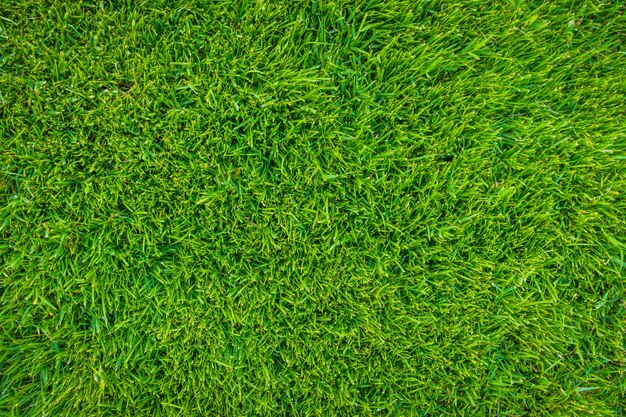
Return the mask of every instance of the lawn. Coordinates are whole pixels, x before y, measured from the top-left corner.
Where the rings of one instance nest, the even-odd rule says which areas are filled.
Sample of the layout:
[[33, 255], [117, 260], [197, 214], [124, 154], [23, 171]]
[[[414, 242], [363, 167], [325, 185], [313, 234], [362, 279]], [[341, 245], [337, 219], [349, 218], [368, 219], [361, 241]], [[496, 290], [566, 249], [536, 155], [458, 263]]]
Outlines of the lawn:
[[626, 5], [623, 1], [421, 0], [56, 1], [5, 0], [0, 3], [0, 416], [10, 416], [626, 416]]

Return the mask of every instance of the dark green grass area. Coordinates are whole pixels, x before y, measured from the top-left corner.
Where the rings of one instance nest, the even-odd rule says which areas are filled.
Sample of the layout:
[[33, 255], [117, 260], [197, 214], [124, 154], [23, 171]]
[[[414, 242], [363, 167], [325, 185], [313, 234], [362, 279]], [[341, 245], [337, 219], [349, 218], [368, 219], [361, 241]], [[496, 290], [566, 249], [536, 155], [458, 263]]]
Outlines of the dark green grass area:
[[626, 5], [621, 1], [419, 1], [397, 0], [60, 2], [5, 0], [0, 3], [0, 415], [7, 416], [622, 416], [626, 415]]

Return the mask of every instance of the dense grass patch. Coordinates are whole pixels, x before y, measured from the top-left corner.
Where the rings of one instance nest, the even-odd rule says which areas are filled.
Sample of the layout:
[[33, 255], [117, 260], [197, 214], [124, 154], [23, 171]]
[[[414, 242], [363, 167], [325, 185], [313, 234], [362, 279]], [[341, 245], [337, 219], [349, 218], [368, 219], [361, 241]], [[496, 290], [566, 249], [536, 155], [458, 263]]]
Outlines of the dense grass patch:
[[626, 414], [625, 188], [626, 132], [626, 7], [622, 1], [419, 1], [397, 0], [62, 2], [6, 0], [0, 3], [0, 416], [252, 416], [256, 415], [323, 416], [554, 416]]

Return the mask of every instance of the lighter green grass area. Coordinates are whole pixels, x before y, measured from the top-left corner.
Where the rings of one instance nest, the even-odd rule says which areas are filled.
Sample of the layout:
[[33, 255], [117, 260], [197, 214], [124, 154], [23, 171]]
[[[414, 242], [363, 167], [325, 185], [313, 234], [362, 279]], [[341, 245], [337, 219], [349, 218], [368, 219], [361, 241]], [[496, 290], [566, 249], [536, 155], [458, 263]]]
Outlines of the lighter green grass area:
[[278, 1], [75, 1], [5, 0], [0, 3], [0, 416], [626, 416], [626, 53], [626, 4], [621, 1], [346, 0]]

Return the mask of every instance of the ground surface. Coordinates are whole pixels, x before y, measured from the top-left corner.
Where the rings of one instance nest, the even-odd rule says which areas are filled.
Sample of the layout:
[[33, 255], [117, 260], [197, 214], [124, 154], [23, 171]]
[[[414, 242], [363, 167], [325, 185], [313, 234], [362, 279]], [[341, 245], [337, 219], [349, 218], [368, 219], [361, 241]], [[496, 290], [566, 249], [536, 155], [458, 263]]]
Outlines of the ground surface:
[[4, 0], [0, 5], [0, 416], [252, 416], [256, 415], [323, 416], [554, 416], [626, 414], [625, 188], [626, 10], [623, 1], [390, 1], [58, 2]]

